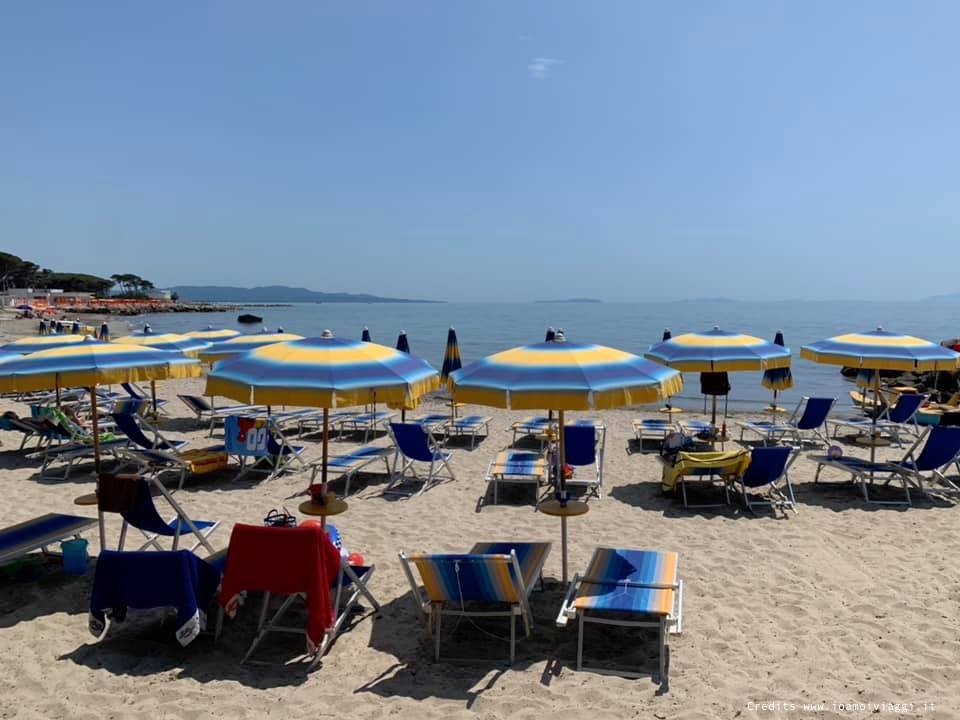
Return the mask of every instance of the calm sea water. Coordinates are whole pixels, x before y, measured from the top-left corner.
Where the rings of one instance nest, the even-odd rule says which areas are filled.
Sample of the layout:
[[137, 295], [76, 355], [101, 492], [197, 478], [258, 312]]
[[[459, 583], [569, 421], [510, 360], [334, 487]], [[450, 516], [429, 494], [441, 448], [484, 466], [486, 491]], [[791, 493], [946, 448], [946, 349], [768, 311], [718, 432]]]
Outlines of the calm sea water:
[[[793, 374], [796, 386], [782, 394], [784, 403], [796, 402], [802, 395], [844, 395], [851, 386], [841, 379], [838, 368], [818, 365], [799, 358], [800, 345], [843, 332], [867, 330], [880, 326], [892, 331], [908, 333], [936, 341], [960, 335], [960, 302], [779, 302], [761, 303], [706, 300], [656, 303], [581, 303], [311, 304], [280, 308], [257, 308], [248, 311], [264, 318], [264, 326], [308, 336], [318, 335], [326, 328], [338, 335], [359, 338], [364, 326], [369, 326], [373, 341], [393, 346], [401, 330], [407, 332], [412, 351], [440, 368], [449, 326], [456, 328], [464, 363], [513, 346], [542, 341], [548, 325], [564, 329], [568, 340], [600, 343], [642, 355], [668, 326], [675, 334], [719, 327], [772, 339], [777, 329], [783, 330], [788, 346], [794, 350]], [[226, 313], [153, 315], [134, 319], [134, 328], [147, 321], [156, 330], [183, 332], [212, 325], [252, 332], [259, 328], [235, 323], [240, 310]], [[769, 402], [771, 393], [760, 384], [761, 373], [731, 373], [730, 407], [746, 408]], [[677, 404], [691, 408], [702, 407], [697, 374], [686, 374], [684, 391]]]

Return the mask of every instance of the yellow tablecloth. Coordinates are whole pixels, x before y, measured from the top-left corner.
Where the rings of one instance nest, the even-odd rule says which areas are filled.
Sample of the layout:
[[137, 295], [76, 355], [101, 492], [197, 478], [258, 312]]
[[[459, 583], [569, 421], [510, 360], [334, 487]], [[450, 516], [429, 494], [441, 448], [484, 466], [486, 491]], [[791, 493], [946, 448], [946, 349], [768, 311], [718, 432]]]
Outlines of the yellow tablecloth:
[[700, 470], [710, 470], [721, 476], [738, 476], [749, 466], [751, 456], [749, 450], [741, 449], [737, 450], [709, 452], [678, 452], [674, 463], [664, 462], [662, 477], [662, 487], [665, 492], [673, 490], [679, 477]]

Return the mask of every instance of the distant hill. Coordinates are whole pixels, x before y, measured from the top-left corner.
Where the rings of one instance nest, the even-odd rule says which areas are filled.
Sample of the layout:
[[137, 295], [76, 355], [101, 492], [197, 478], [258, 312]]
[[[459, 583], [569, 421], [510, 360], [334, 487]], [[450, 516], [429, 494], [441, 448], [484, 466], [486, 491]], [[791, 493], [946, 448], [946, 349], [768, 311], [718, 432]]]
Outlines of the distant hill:
[[947, 294], [937, 295], [928, 297], [923, 301], [960, 301], [960, 293], [951, 293]]
[[308, 303], [313, 302], [336, 303], [430, 303], [439, 301], [382, 297], [369, 294], [335, 293], [328, 293], [301, 288], [278, 285], [249, 288], [222, 286], [174, 286], [167, 289], [178, 294], [180, 301], [195, 302], [243, 303]]
[[537, 303], [602, 303], [603, 301], [599, 299], [589, 298], [571, 298], [569, 299], [538, 300]]

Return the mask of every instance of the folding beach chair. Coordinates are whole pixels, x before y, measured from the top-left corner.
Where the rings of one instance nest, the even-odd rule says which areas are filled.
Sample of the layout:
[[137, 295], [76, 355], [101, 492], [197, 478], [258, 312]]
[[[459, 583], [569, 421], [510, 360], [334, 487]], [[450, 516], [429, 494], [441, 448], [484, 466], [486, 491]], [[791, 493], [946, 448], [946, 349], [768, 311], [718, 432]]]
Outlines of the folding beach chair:
[[[131, 402], [129, 401], [115, 405], [111, 413], [115, 428], [121, 432], [134, 446], [146, 450], [158, 450], [172, 452], [180, 451], [188, 442], [184, 440], [171, 441], [164, 437], [156, 427], [138, 418], [139, 412], [147, 407], [148, 401], [136, 400]], [[144, 426], [154, 438], [148, 438], [144, 433]]]
[[[241, 591], [257, 590], [265, 592], [259, 619], [257, 634], [241, 663], [250, 657], [268, 633], [275, 632], [305, 634], [307, 642], [307, 654], [313, 656], [307, 668], [308, 672], [315, 667], [335, 640], [362, 594], [377, 612], [381, 607], [367, 587], [376, 566], [351, 566], [344, 560], [323, 529], [316, 525], [295, 527], [266, 527], [237, 524], [231, 534], [219, 602], [230, 617], [235, 616]], [[299, 599], [307, 605], [308, 619], [305, 629], [278, 624], [284, 614]], [[267, 621], [271, 598], [275, 593], [288, 596], [272, 617]]]
[[198, 423], [202, 423], [210, 419], [209, 434], [212, 435], [217, 419], [222, 419], [232, 415], [243, 415], [249, 413], [255, 413], [265, 409], [262, 405], [234, 405], [221, 408], [216, 408], [203, 397], [199, 396], [181, 394], [177, 395], [196, 416]]
[[[951, 492], [960, 491], [960, 487], [946, 477], [944, 470], [952, 464], [960, 470], [958, 459], [960, 455], [960, 427], [944, 426], [931, 426], [909, 449], [902, 460], [891, 462], [871, 462], [852, 457], [832, 458], [828, 456], [811, 456], [818, 464], [814, 482], [818, 482], [821, 471], [825, 466], [850, 473], [854, 482], [860, 484], [865, 502], [874, 504], [911, 505], [909, 482], [914, 481], [921, 493], [925, 494], [924, 482], [937, 483], [942, 491]], [[882, 500], [871, 499], [868, 488], [877, 478], [884, 479], [886, 486], [896, 479], [901, 481], [905, 497], [903, 501]], [[924, 447], [917, 452], [925, 438]], [[924, 478], [924, 473], [930, 474]]]
[[[274, 478], [295, 466], [299, 470], [306, 469], [306, 464], [302, 456], [304, 446], [290, 444], [280, 429], [276, 427], [271, 418], [258, 417], [230, 416], [225, 419], [225, 445], [227, 453], [238, 458], [240, 465], [240, 471], [236, 479], [241, 478], [249, 472], [265, 472], [264, 481]], [[247, 467], [248, 458], [253, 458], [253, 462]]]
[[745, 431], [751, 431], [763, 437], [765, 445], [779, 437], [790, 435], [799, 446], [806, 440], [801, 433], [807, 432], [824, 445], [829, 445], [826, 435], [828, 415], [835, 402], [835, 398], [815, 397], [803, 397], [787, 420], [783, 423], [763, 420], [751, 421], [737, 421], [741, 428], [739, 441], [743, 442]]
[[[676, 552], [607, 548], [599, 547], [595, 551], [584, 575], [576, 574], [570, 584], [556, 620], [558, 626], [565, 626], [570, 619], [578, 619], [577, 671], [583, 669], [584, 623], [594, 623], [627, 627], [654, 628], [659, 630], [659, 677], [661, 685], [667, 682], [666, 651], [666, 635], [682, 633], [683, 581], [677, 577], [678, 556]], [[646, 674], [629, 670], [617, 671], [594, 667], [588, 669], [598, 672], [638, 678]]]
[[[440, 450], [435, 440], [421, 425], [414, 423], [389, 423], [389, 431], [397, 450], [391, 481], [384, 490], [384, 494], [420, 495], [428, 488], [442, 479], [441, 472], [446, 471], [450, 480], [454, 480], [455, 476], [449, 462], [453, 454]], [[408, 470], [412, 473], [412, 478], [423, 482], [421, 488], [415, 493], [398, 489], [404, 484]], [[414, 467], [417, 462], [429, 465], [426, 478], [419, 478]], [[401, 465], [398, 473], [397, 464]]]
[[474, 449], [477, 438], [480, 437], [486, 438], [489, 434], [489, 424], [492, 420], [491, 416], [471, 415], [447, 421], [446, 426], [448, 439], [454, 437], [461, 437], [470, 436], [470, 448]]
[[[358, 473], [369, 465], [383, 459], [388, 477], [392, 474], [390, 460], [396, 453], [395, 448], [387, 446], [378, 446], [366, 445], [351, 451], [344, 455], [328, 458], [327, 464], [328, 472], [333, 473], [339, 473], [336, 479], [345, 478], [345, 484], [344, 497], [349, 496], [351, 479]], [[311, 485], [316, 482], [317, 475], [322, 469], [322, 460], [312, 463]]]
[[[192, 520], [160, 481], [137, 475], [125, 475], [100, 473], [97, 493], [101, 539], [101, 547], [106, 548], [104, 513], [118, 513], [123, 519], [117, 550], [123, 550], [128, 529], [132, 526], [142, 533], [146, 541], [138, 550], [144, 550], [148, 547], [164, 550], [157, 538], [164, 537], [172, 538], [172, 549], [177, 551], [181, 536], [187, 533], [192, 534], [196, 540], [190, 551], [202, 545], [210, 554], [214, 551], [207, 538], [219, 527], [220, 521]], [[152, 495], [152, 489], [157, 489], [176, 514], [170, 521], [164, 521], [159, 514]]]
[[493, 488], [493, 505], [498, 503], [498, 488], [501, 483], [526, 484], [532, 485], [534, 489], [534, 501], [538, 498], [539, 486], [545, 482], [546, 474], [546, 459], [536, 452], [508, 449], [499, 452], [493, 461], [489, 464], [486, 477], [487, 481]]
[[[508, 617], [510, 624], [510, 664], [515, 661], [516, 631], [516, 617], [522, 617], [525, 635], [529, 637], [533, 624], [530, 608], [530, 595], [535, 584], [542, 579], [542, 570], [552, 543], [498, 542], [476, 544], [468, 554], [399, 555], [404, 572], [408, 580], [418, 612], [424, 613], [428, 631], [434, 634], [434, 660], [439, 662], [441, 621], [443, 615], [462, 617]], [[410, 566], [415, 566], [423, 583], [424, 596], [420, 592]]]
[[[927, 399], [927, 395], [906, 393], [900, 395], [895, 405], [885, 407], [877, 419], [876, 424], [877, 433], [888, 432], [895, 443], [902, 447], [900, 432], [906, 430], [910, 432], [916, 437], [920, 436], [921, 428], [916, 419], [917, 414], [921, 406]], [[838, 419], [829, 420], [834, 426], [833, 438], [837, 436], [841, 427], [855, 429], [860, 436], [873, 432], [874, 422], [872, 418], [866, 417]]]
[[[603, 460], [605, 441], [605, 428], [601, 426], [597, 427], [590, 425], [564, 425], [564, 447], [565, 463], [574, 467], [574, 476], [566, 481], [566, 486], [577, 485], [584, 486], [588, 495], [592, 494], [601, 499], [603, 476]], [[586, 478], [578, 478], [576, 474], [576, 468], [593, 466], [592, 477]]]
[[39, 549], [45, 555], [51, 556], [60, 554], [47, 550], [49, 545], [71, 538], [79, 538], [81, 533], [97, 525], [97, 520], [93, 518], [55, 513], [48, 513], [0, 530], [0, 564], [17, 559]]
[[181, 646], [189, 645], [207, 626], [206, 610], [215, 596], [220, 583], [221, 573], [217, 568], [187, 550], [138, 552], [102, 550], [98, 556], [89, 605], [88, 628], [98, 640], [105, 636], [114, 620], [124, 620], [128, 608], [145, 609], [174, 608], [176, 612], [176, 637]]
[[[755, 448], [750, 452], [750, 464], [735, 480], [741, 487], [743, 502], [752, 513], [756, 505], [765, 505], [775, 509], [788, 507], [796, 513], [797, 512], [794, 495], [788, 472], [790, 466], [799, 457], [799, 453], [792, 453], [793, 448], [787, 446]], [[767, 487], [767, 498], [763, 500], [754, 499], [747, 490], [758, 490]], [[776, 485], [781, 478], [788, 494], [786, 494]]]

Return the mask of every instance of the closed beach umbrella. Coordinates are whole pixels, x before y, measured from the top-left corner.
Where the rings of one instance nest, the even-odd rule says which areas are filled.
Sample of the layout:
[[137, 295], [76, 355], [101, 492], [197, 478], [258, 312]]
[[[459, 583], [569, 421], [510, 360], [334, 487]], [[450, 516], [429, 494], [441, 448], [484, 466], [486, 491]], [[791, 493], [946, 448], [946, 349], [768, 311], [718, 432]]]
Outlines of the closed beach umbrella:
[[725, 331], [715, 327], [710, 331], [702, 333], [688, 333], [669, 338], [652, 346], [645, 355], [649, 359], [681, 371], [700, 372], [703, 394], [713, 394], [712, 424], [716, 425], [716, 395], [729, 390], [729, 381], [725, 374], [732, 371], [762, 371], [790, 366], [791, 359], [789, 349], [750, 335]]
[[551, 342], [555, 340], [556, 334], [555, 330], [552, 326], [547, 328], [545, 338], [545, 342]]
[[212, 341], [216, 342], [221, 341], [238, 336], [242, 333], [233, 329], [219, 328], [215, 328], [210, 324], [204, 329], [188, 332], [183, 334], [189, 337]]
[[372, 342], [370, 332], [368, 327], [364, 326], [361, 337], [361, 342]]
[[398, 351], [410, 354], [411, 352], [406, 332], [405, 331], [401, 331], [397, 339], [396, 348]]
[[[778, 392], [793, 387], [794, 383], [790, 367], [782, 367], [780, 368], [769, 369], [764, 371], [761, 382], [764, 387], [773, 390], [773, 402], [771, 406], [771, 410], [774, 414], [778, 411], [777, 402]], [[782, 331], [777, 330], [774, 340], [774, 344], [785, 347], [785, 341]]]
[[35, 352], [82, 344], [88, 342], [99, 342], [87, 336], [81, 335], [61, 335], [54, 334], [49, 335], [25, 337], [6, 344], [0, 347], [0, 352], [13, 353], [22, 355]]
[[[448, 386], [451, 373], [462, 367], [460, 351], [457, 337], [454, 327], [449, 327], [445, 350], [440, 373], [440, 381], [443, 386]], [[451, 396], [450, 404], [451, 408], [451, 419], [455, 422], [456, 416], [456, 404]]]
[[[879, 389], [880, 371], [889, 370], [922, 372], [927, 371], [956, 371], [960, 366], [960, 353], [927, 340], [911, 336], [889, 332], [877, 327], [875, 331], [839, 335], [802, 346], [801, 357], [814, 362], [856, 368], [861, 371], [872, 371], [874, 402], [879, 404]], [[871, 463], [875, 457], [877, 413], [874, 413], [871, 447]]]
[[226, 396], [242, 403], [273, 405], [281, 404], [323, 408], [323, 459], [320, 504], [327, 502], [328, 409], [376, 403], [378, 399], [401, 406], [416, 402], [422, 395], [436, 389], [439, 385], [437, 371], [422, 359], [379, 344], [337, 338], [327, 329], [322, 336], [264, 346], [237, 357], [216, 363], [207, 378], [205, 394]]
[[662, 341], [666, 341], [671, 339], [672, 338], [672, 334], [669, 328], [665, 328], [662, 335]]
[[276, 332], [278, 333], [262, 332], [257, 334], [241, 335], [214, 344], [198, 353], [198, 357], [205, 362], [214, 362], [242, 354], [261, 347], [282, 342], [288, 342], [303, 339], [302, 336], [290, 333]]

